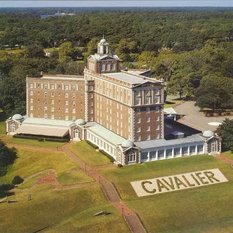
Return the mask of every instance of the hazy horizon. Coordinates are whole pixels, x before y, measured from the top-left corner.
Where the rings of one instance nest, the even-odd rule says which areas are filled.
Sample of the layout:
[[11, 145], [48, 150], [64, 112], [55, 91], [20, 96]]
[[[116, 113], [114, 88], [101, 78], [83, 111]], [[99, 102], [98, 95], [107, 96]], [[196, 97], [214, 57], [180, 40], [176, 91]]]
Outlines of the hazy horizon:
[[39, 7], [76, 7], [74, 8], [81, 7], [233, 7], [233, 1], [229, 0], [191, 0], [164, 0], [142, 1], [126, 1], [122, 0], [118, 1], [110, 0], [101, 1], [95, 0], [90, 1], [90, 0], [65, 1], [59, 0], [61, 1], [45, 1], [33, 0], [35, 1], [30, 0], [22, 1], [18, 0], [10, 1], [0, 1], [0, 8], [16, 8]]

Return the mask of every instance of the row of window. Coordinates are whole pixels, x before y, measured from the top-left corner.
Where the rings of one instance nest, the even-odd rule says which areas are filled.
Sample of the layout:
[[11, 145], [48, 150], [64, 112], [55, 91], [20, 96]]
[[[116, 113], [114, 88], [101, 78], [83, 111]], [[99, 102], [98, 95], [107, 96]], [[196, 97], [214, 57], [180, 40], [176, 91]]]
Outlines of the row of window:
[[39, 89], [43, 89], [47, 90], [45, 89], [56, 90], [62, 90], [73, 91], [77, 91], [79, 87], [78, 88], [78, 84], [56, 84], [40, 83], [30, 83], [29, 85], [30, 89], [41, 88]]
[[[149, 123], [151, 122], [151, 117], [150, 116], [146, 116], [146, 122]], [[141, 117], [137, 117], [137, 121], [135, 121], [139, 124], [142, 122]], [[157, 115], [156, 121], [159, 122], [160, 121], [160, 117], [158, 116]]]
[[141, 153], [141, 159], [144, 160], [155, 160], [157, 157], [158, 161], [160, 159], [176, 157], [188, 155], [203, 154], [204, 150], [203, 145], [198, 145], [194, 146], [189, 146], [174, 148], [164, 149], [155, 151], [145, 152]]
[[114, 84], [110, 83], [100, 80], [96, 80], [96, 89], [95, 87], [96, 92], [107, 96], [111, 98], [124, 103], [131, 104], [131, 95], [132, 95], [131, 91], [121, 87]]
[[115, 149], [110, 145], [103, 140], [88, 132], [87, 133], [87, 140], [91, 141], [93, 143], [99, 147], [99, 148], [104, 150], [111, 155], [115, 157], [114, 154], [115, 156]]

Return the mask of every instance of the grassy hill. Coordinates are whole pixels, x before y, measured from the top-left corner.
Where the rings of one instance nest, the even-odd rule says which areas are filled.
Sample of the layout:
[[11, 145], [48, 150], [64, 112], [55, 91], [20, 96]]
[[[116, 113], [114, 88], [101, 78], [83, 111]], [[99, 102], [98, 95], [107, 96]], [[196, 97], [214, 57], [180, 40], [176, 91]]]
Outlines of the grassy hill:
[[[212, 156], [194, 156], [192, 157], [153, 162], [116, 169], [102, 170], [102, 173], [114, 183], [124, 201], [133, 209], [138, 213], [149, 232], [164, 233], [197, 233], [204, 232], [213, 233], [222, 232], [226, 233], [233, 232], [233, 214], [232, 210], [233, 202], [233, 170], [230, 165], [223, 162]], [[219, 168], [229, 181], [226, 183], [168, 193], [145, 197], [137, 197], [136, 194], [130, 184], [130, 182], [139, 180], [171, 175], [214, 168]], [[228, 153], [227, 157], [233, 159], [233, 155]]]

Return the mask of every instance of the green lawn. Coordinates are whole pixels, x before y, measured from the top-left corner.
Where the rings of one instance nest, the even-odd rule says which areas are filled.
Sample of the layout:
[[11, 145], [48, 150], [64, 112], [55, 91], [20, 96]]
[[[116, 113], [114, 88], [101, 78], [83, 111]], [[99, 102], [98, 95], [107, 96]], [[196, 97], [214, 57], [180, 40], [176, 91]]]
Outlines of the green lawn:
[[[149, 232], [154, 233], [180, 233], [219, 232], [223, 233], [233, 232], [233, 213], [232, 209], [233, 203], [233, 170], [230, 165], [218, 160], [211, 156], [193, 156], [193, 157], [159, 161], [147, 163], [120, 168], [113, 168], [102, 170], [102, 173], [112, 181], [116, 186], [121, 196], [128, 204], [132, 208], [138, 213]], [[211, 169], [213, 168], [219, 168], [228, 179], [228, 183], [214, 185], [169, 193], [145, 197], [137, 197], [133, 189], [130, 184], [130, 181], [133, 181], [164, 176], [171, 175], [200, 170]]]
[[[56, 173], [58, 177], [62, 184], [70, 184], [88, 182], [92, 181], [92, 179], [79, 169], [78, 165], [73, 163], [64, 153], [60, 152], [56, 152], [40, 151], [28, 149], [17, 149], [18, 153], [18, 158], [12, 166], [8, 170], [7, 174], [0, 178], [0, 183], [10, 183], [14, 176], [18, 175], [25, 179], [26, 178], [35, 174], [39, 172], [44, 171], [48, 169], [53, 169]], [[26, 184], [25, 183], [26, 187], [30, 186], [31, 182], [33, 185], [33, 181], [28, 180], [29, 184]], [[63, 178], [68, 176], [70, 179]], [[36, 180], [33, 177], [32, 180]]]
[[93, 165], [101, 165], [108, 164], [110, 163], [110, 159], [106, 156], [100, 152], [97, 151], [90, 146], [87, 142], [83, 141], [75, 143], [74, 142], [71, 146], [71, 150], [77, 154], [80, 158], [88, 164]]
[[49, 148], [56, 148], [61, 146], [65, 143], [60, 142], [46, 141], [40, 141], [32, 139], [15, 138], [11, 136], [7, 135], [0, 135], [0, 139], [6, 143], [7, 144], [15, 144], [19, 145], [32, 146], [44, 148], [46, 147]]
[[[78, 232], [101, 232], [106, 233], [110, 232], [115, 233], [121, 232], [124, 233], [129, 232], [121, 217], [106, 201], [98, 186], [94, 184], [86, 188], [61, 191], [57, 191], [47, 186], [42, 186], [31, 191], [17, 192], [15, 196], [16, 203], [4, 203], [0, 204], [0, 228], [2, 233], [15, 233], [36, 232], [43, 229], [43, 232], [69, 233]], [[108, 215], [95, 217], [93, 216], [97, 211], [105, 210], [112, 213]], [[32, 200], [28, 202], [28, 195], [31, 194]]]
[[[9, 169], [8, 174], [0, 178], [0, 184], [5, 183], [9, 183], [15, 175], [19, 175], [24, 178], [35, 175], [23, 184], [16, 189], [15, 194], [8, 198], [16, 203], [0, 203], [0, 233], [13, 233], [38, 232], [43, 228], [43, 232], [69, 233], [77, 232], [88, 233], [97, 232], [106, 233], [110, 232], [115, 233], [121, 232], [124, 233], [129, 232], [128, 229], [119, 213], [110, 205], [108, 204], [97, 183], [92, 182], [92, 178], [86, 175], [80, 170], [78, 165], [74, 163], [62, 152], [47, 150], [43, 151], [34, 149], [28, 148], [26, 149], [18, 148], [18, 158], [15, 162]], [[57, 174], [59, 182], [64, 185], [77, 184], [87, 182], [85, 187], [75, 188], [68, 190], [56, 189], [51, 185], [45, 184], [37, 186], [33, 186], [38, 178], [44, 174], [36, 175], [39, 172], [52, 168]], [[93, 215], [101, 210], [105, 210], [111, 213], [110, 215], [94, 217]], [[32, 200], [28, 201], [29, 194], [31, 194]]]

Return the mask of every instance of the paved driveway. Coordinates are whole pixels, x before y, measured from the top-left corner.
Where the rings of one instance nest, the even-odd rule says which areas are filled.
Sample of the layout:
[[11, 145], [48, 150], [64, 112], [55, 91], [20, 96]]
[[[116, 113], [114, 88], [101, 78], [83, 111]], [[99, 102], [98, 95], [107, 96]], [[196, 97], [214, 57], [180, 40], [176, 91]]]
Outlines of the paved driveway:
[[202, 131], [208, 130], [212, 130], [212, 131], [216, 130], [218, 126], [214, 125], [210, 125], [216, 123], [221, 123], [226, 117], [230, 119], [233, 119], [233, 116], [229, 116], [209, 117], [205, 117], [205, 115], [201, 112], [199, 112], [199, 108], [195, 106], [195, 102], [193, 101], [188, 101], [181, 104], [173, 108], [179, 114], [186, 115], [181, 119], [178, 121], [180, 122], [187, 125]]

